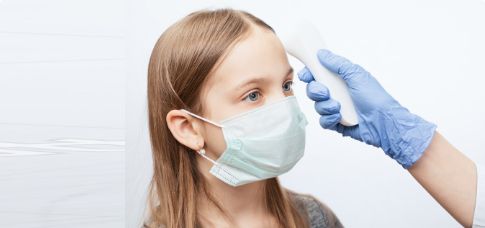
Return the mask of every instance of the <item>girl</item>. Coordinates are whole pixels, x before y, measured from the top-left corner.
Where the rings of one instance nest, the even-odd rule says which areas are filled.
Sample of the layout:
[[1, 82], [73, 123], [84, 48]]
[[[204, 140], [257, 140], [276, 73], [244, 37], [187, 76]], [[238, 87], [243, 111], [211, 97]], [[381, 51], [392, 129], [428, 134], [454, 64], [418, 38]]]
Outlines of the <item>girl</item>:
[[311, 195], [298, 194], [282, 187], [278, 181], [277, 176], [290, 170], [302, 156], [304, 148], [306, 119], [300, 110], [292, 91], [293, 70], [289, 65], [285, 50], [271, 27], [261, 20], [246, 12], [230, 9], [210, 10], [193, 12], [171, 26], [161, 35], [151, 54], [148, 73], [148, 103], [150, 136], [153, 154], [154, 170], [150, 191], [149, 206], [149, 220], [145, 222], [145, 227], [293, 227], [342, 227], [341, 223], [330, 209]]

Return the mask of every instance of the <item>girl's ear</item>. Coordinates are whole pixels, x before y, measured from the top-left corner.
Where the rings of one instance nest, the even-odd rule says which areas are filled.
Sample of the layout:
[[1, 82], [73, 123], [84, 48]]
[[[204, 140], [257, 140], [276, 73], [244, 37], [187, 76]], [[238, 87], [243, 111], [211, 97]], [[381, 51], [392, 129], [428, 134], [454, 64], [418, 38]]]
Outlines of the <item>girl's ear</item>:
[[168, 112], [166, 117], [167, 125], [175, 139], [182, 144], [196, 151], [202, 149], [204, 145], [204, 138], [202, 134], [202, 126], [199, 121], [199, 120], [182, 111], [178, 110], [172, 110]]

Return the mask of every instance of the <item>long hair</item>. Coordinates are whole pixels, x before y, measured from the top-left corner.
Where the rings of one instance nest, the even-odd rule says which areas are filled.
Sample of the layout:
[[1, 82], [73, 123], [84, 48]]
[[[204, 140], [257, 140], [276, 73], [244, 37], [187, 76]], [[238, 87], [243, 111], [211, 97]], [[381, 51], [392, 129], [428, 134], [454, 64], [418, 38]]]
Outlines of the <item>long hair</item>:
[[[274, 32], [272, 28], [260, 19], [246, 12], [232, 9], [220, 9], [218, 10], [202, 10], [191, 13], [168, 28], [161, 36], [154, 47], [150, 58], [148, 70], [148, 114], [151, 145], [153, 156], [153, 176], [151, 181], [148, 201], [150, 222], [147, 226], [158, 227], [177, 228], [181, 227], [190, 228], [200, 227], [197, 212], [197, 198], [200, 194], [204, 194], [217, 205], [217, 200], [212, 197], [205, 186], [203, 178], [198, 172], [196, 160], [196, 154], [187, 147], [179, 143], [172, 135], [165, 120], [169, 110], [185, 108], [197, 112], [201, 111], [199, 96], [203, 84], [208, 76], [234, 44], [248, 34], [253, 24]], [[291, 200], [286, 190], [281, 187], [276, 178], [265, 180], [264, 191], [266, 208], [277, 220], [281, 226], [286, 228], [307, 227], [306, 215], [300, 214]]]

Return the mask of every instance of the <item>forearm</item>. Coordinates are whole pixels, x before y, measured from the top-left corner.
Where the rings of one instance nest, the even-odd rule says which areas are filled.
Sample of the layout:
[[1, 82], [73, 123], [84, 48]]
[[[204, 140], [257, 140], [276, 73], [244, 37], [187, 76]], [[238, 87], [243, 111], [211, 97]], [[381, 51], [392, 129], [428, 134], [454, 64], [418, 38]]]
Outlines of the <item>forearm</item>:
[[436, 131], [431, 143], [422, 156], [413, 166], [408, 169], [411, 174], [433, 197], [446, 210], [463, 226], [468, 227], [472, 226], [476, 195], [477, 176], [475, 164], [468, 158], [454, 147], [441, 135]]

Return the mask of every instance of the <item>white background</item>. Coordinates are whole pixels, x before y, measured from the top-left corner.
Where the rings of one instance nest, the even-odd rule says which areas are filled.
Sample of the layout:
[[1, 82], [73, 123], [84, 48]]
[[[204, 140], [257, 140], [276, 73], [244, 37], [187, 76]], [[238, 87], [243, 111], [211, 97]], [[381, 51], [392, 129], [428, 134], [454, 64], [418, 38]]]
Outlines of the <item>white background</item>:
[[[146, 68], [151, 49], [164, 29], [193, 10], [225, 6], [246, 10], [263, 19], [277, 30], [284, 30], [287, 22], [293, 18], [304, 16], [317, 24], [331, 50], [348, 58], [369, 70], [398, 101], [412, 111], [437, 124], [439, 130], [457, 147], [474, 160], [485, 161], [483, 133], [485, 110], [482, 99], [485, 95], [482, 88], [485, 75], [485, 2], [476, 0], [464, 1], [312, 1], [285, 2], [281, 1], [222, 2], [218, 1], [186, 1], [184, 5], [150, 0], [131, 1], [130, 9], [129, 50], [130, 72], [128, 80], [131, 89], [128, 94], [127, 133], [127, 159], [134, 165], [127, 164], [128, 183], [135, 183], [127, 188], [128, 225], [137, 224], [134, 215], [140, 213], [141, 187], [149, 178], [142, 173], [149, 169], [149, 158], [143, 128], [144, 120], [140, 119], [145, 105]], [[309, 120], [306, 154], [293, 170], [281, 177], [284, 186], [300, 192], [312, 194], [328, 204], [347, 227], [460, 227], [457, 223], [430, 197], [406, 171], [380, 150], [321, 129], [313, 105], [305, 96], [303, 83], [297, 82], [294, 87], [301, 105]], [[291, 63], [297, 70], [303, 66], [292, 58]], [[144, 167], [141, 173], [139, 167]]]
[[125, 4], [116, 0], [82, 0], [75, 1], [53, 0], [0, 0], [0, 227], [49, 227], [124, 227], [125, 187], [124, 145], [126, 77], [125, 63]]
[[[369, 70], [397, 100], [412, 111], [437, 124], [439, 130], [457, 147], [475, 161], [485, 162], [483, 132], [485, 121], [483, 79], [485, 75], [485, 1], [476, 0], [454, 1], [306, 1], [263, 1], [241, 2], [203, 1], [103, 0], [64, 1], [60, 0], [0, 0], [0, 227], [123, 227], [137, 227], [144, 205], [144, 192], [150, 177], [151, 162], [146, 127], [146, 69], [151, 48], [165, 28], [188, 13], [201, 8], [226, 6], [247, 10], [266, 21], [277, 30], [284, 30], [287, 21], [300, 16], [308, 17], [317, 24], [331, 50], [348, 58]], [[301, 105], [309, 120], [306, 155], [291, 172], [281, 177], [284, 186], [299, 192], [312, 194], [330, 206], [347, 227], [455, 227], [459, 226], [412, 178], [407, 172], [377, 149], [321, 129], [312, 104], [304, 95], [304, 83], [296, 82], [294, 87]], [[303, 66], [291, 59], [296, 70]], [[126, 167], [124, 148], [126, 134]]]

